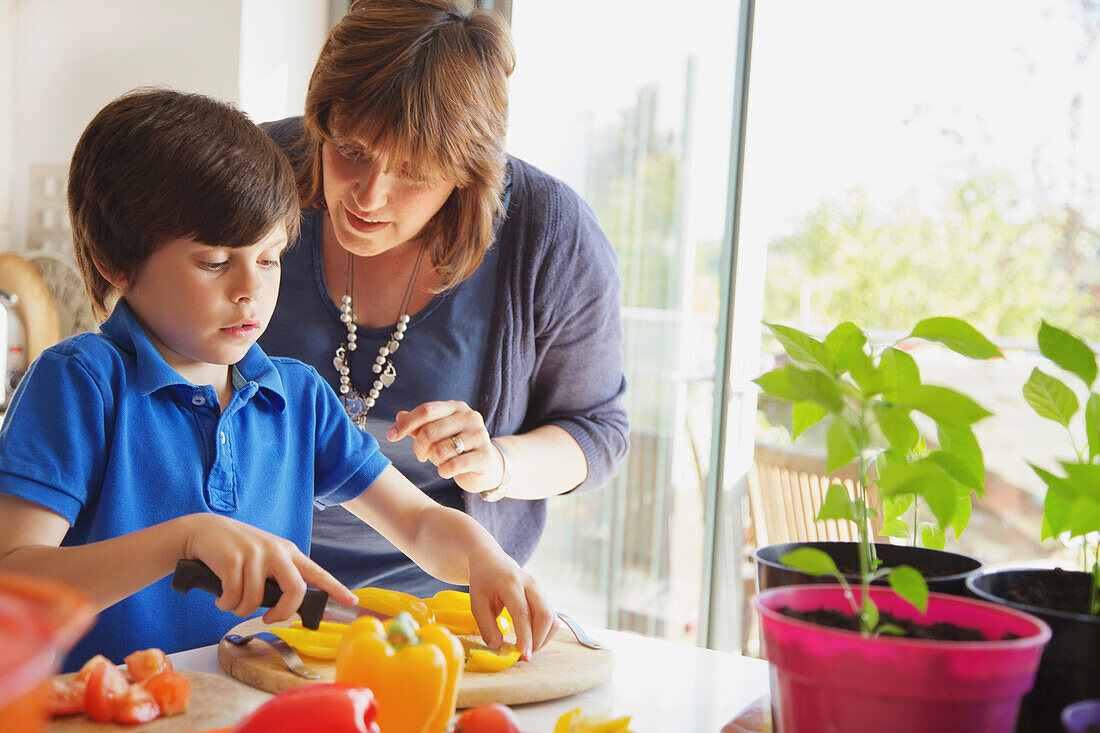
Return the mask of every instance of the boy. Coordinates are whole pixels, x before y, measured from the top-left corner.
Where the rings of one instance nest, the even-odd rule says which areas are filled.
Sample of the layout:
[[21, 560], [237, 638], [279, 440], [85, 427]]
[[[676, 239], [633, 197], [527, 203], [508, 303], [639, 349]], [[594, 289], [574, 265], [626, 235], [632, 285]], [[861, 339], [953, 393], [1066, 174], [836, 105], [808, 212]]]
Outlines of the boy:
[[[352, 593], [307, 557], [312, 503], [340, 504], [374, 527], [436, 577], [471, 588], [473, 610], [487, 641], [495, 646], [502, 640], [493, 620], [503, 605], [510, 609], [524, 656], [544, 644], [556, 621], [536, 585], [476, 522], [460, 512], [435, 504], [388, 464], [374, 439], [351, 424], [335, 395], [312, 368], [291, 359], [269, 359], [255, 344], [275, 308], [281, 252], [297, 230], [298, 204], [291, 168], [272, 141], [235, 108], [205, 97], [167, 90], [138, 90], [109, 103], [91, 122], [76, 147], [70, 168], [69, 201], [76, 253], [94, 309], [105, 320], [99, 333], [75, 335], [43, 353], [20, 384], [0, 432], [0, 569], [57, 578], [86, 591], [100, 611], [99, 622], [68, 656], [67, 670], [100, 652], [117, 662], [133, 650], [157, 646], [168, 652], [214, 643], [238, 620], [257, 611], [266, 577], [275, 578], [285, 594], [263, 617], [270, 623], [291, 617], [309, 584], [326, 591], [338, 602], [355, 603]], [[223, 593], [215, 604], [201, 593], [173, 593], [168, 576], [179, 558], [202, 559], [222, 579]]]

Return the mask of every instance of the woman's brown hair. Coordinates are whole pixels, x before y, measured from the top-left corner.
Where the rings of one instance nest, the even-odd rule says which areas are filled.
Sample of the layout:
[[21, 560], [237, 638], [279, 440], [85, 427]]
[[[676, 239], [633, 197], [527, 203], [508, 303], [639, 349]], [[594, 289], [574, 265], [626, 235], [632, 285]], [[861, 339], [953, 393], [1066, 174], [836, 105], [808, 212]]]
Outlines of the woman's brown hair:
[[243, 247], [261, 240], [276, 224], [286, 225], [289, 242], [296, 240], [299, 223], [299, 206], [293, 171], [283, 152], [243, 112], [227, 103], [201, 95], [165, 89], [137, 89], [107, 104], [86, 127], [75, 149], [69, 169], [68, 198], [75, 253], [95, 316], [107, 318], [119, 292], [97, 271], [96, 261], [110, 271], [134, 277], [145, 260], [171, 239], [189, 237], [211, 246]]
[[486, 10], [469, 11], [449, 0], [356, 0], [348, 14], [331, 30], [314, 70], [307, 93], [297, 181], [303, 206], [325, 208], [321, 145], [337, 136], [333, 126], [338, 122], [340, 135], [353, 135], [370, 150], [383, 151], [389, 159], [406, 163], [414, 176], [427, 180], [455, 182], [457, 188], [421, 232], [434, 265], [448, 288], [476, 271], [492, 241], [494, 221], [503, 216], [502, 198], [507, 160], [503, 147], [507, 117], [507, 80], [515, 65], [509, 30], [500, 15]]

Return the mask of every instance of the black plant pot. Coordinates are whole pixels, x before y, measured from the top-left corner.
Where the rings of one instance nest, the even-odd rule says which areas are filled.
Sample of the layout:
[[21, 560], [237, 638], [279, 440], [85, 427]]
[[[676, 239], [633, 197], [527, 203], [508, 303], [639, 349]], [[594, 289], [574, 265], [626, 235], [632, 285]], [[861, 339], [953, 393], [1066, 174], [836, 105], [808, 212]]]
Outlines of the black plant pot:
[[[965, 582], [967, 576], [981, 568], [982, 562], [961, 554], [925, 548], [876, 543], [876, 554], [885, 567], [908, 565], [919, 571], [926, 581], [930, 591], [961, 595], [966, 595]], [[757, 592], [774, 587], [796, 584], [834, 583], [835, 579], [830, 576], [812, 576], [784, 564], [779, 559], [784, 555], [801, 547], [810, 547], [822, 550], [831, 556], [840, 569], [858, 568], [858, 542], [800, 542], [776, 544], [759, 548], [753, 553], [757, 567]], [[858, 572], [844, 574], [849, 583], [859, 584]], [[887, 584], [886, 579], [880, 579], [877, 584]]]
[[1016, 732], [1036, 732], [1061, 731], [1060, 712], [1069, 704], [1086, 699], [1100, 697], [1100, 619], [1084, 614], [1071, 613], [1008, 600], [1015, 589], [1033, 586], [1040, 581], [1050, 588], [1070, 588], [1084, 584], [1085, 588], [1093, 581], [1088, 573], [1037, 569], [989, 571], [972, 575], [966, 582], [968, 592], [977, 598], [1003, 604], [1039, 617], [1050, 626], [1053, 635], [1044, 650], [1033, 690], [1023, 698]]

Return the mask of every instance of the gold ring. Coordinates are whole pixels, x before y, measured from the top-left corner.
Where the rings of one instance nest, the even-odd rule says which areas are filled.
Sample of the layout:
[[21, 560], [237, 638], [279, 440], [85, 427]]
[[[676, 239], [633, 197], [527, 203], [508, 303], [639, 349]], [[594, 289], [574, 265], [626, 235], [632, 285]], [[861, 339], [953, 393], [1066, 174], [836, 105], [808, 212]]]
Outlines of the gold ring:
[[451, 441], [455, 449], [457, 455], [464, 453], [467, 450], [460, 436], [456, 435], [451, 437]]

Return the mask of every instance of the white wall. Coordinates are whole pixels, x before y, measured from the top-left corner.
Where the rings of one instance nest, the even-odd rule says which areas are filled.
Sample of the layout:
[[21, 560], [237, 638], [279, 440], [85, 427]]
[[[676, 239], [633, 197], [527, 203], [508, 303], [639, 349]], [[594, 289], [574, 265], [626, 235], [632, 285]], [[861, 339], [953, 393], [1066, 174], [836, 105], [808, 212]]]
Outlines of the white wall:
[[258, 121], [300, 112], [308, 78], [328, 28], [330, 9], [328, 0], [0, 0], [0, 151], [0, 249], [20, 250], [39, 245], [41, 172], [63, 174], [76, 141], [86, 124], [107, 101], [130, 89], [150, 83], [203, 93], [240, 104]]

